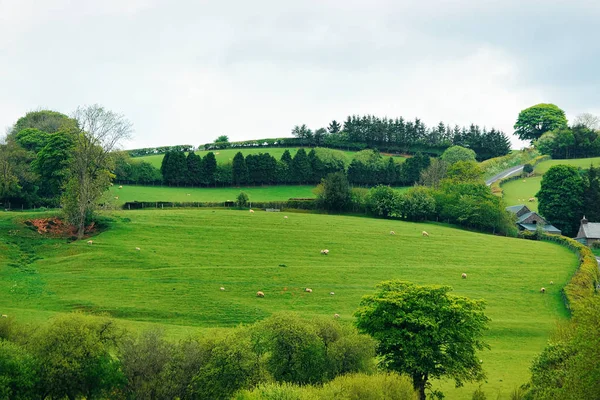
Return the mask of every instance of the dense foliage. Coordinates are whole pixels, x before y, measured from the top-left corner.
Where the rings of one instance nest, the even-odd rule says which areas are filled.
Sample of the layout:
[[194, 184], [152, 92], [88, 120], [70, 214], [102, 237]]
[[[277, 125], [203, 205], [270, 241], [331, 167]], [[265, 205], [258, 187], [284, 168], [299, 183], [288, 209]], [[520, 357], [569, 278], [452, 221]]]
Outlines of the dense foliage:
[[547, 132], [567, 127], [567, 120], [563, 110], [553, 104], [538, 104], [521, 111], [514, 126], [515, 134], [522, 140], [529, 140], [532, 142], [540, 137]]
[[590, 129], [583, 125], [577, 125], [570, 127], [564, 127], [550, 131], [544, 134], [534, 143], [537, 149], [543, 154], [549, 155], [556, 159], [584, 158], [600, 156], [600, 131]]
[[360, 307], [356, 313], [358, 329], [369, 334], [378, 342], [377, 351], [387, 369], [409, 375], [422, 400], [425, 400], [425, 390], [429, 385], [430, 379], [449, 378], [454, 379], [457, 387], [461, 386], [465, 381], [478, 381], [486, 377], [476, 352], [490, 347], [481, 339], [489, 321], [483, 312], [485, 308], [483, 301], [478, 301], [450, 294], [451, 288], [447, 286], [421, 286], [397, 280], [383, 282], [377, 286], [378, 290], [375, 294], [363, 297]]
[[177, 343], [167, 341], [160, 331], [152, 330], [134, 334], [118, 326], [110, 319], [73, 314], [55, 318], [48, 325], [32, 330], [18, 325], [10, 318], [0, 319], [0, 397], [14, 399], [49, 398], [174, 399], [197, 399], [201, 398], [228, 399], [241, 389], [249, 389], [257, 384], [273, 381], [301, 384], [326, 382], [344, 374], [374, 371], [374, 341], [367, 336], [358, 334], [356, 330], [329, 319], [305, 320], [291, 314], [278, 314], [254, 325], [198, 337], [189, 337]]
[[[313, 148], [308, 153], [301, 147], [292, 158], [287, 149], [278, 160], [268, 153], [250, 154], [245, 156], [239, 151], [234, 157], [232, 163], [216, 164], [214, 153], [209, 151], [203, 158], [191, 151], [186, 155], [183, 151], [167, 152], [162, 160], [161, 171], [164, 183], [171, 186], [209, 186], [295, 184], [316, 184], [329, 174], [339, 172], [345, 173], [350, 184], [361, 186], [373, 186], [378, 184], [397, 185], [410, 185], [419, 181], [421, 172], [429, 166], [430, 160], [429, 156], [419, 153], [400, 164], [392, 157], [383, 157], [378, 151], [364, 150], [356, 153], [350, 165], [346, 166], [346, 155], [340, 151], [324, 148]], [[136, 171], [140, 170], [143, 165], [121, 156], [121, 164], [125, 163], [130, 165], [131, 173], [125, 176], [119, 175], [125, 168], [117, 169], [117, 182], [144, 183], [133, 180]], [[136, 176], [146, 178], [141, 173]], [[152, 171], [144, 165], [145, 170]], [[151, 176], [155, 177], [156, 173], [152, 172]]]

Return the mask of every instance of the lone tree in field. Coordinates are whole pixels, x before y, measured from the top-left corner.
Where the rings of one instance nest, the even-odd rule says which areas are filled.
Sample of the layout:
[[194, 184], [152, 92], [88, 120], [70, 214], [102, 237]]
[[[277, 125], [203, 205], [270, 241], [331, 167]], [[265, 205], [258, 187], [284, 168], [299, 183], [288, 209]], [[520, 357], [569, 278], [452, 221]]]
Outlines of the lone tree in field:
[[430, 384], [429, 379], [449, 378], [454, 379], [458, 388], [466, 381], [481, 381], [485, 376], [480, 361], [475, 352], [490, 347], [481, 340], [489, 320], [484, 313], [484, 302], [450, 294], [451, 288], [447, 286], [420, 286], [407, 282], [395, 280], [383, 282], [377, 286], [378, 292], [372, 295], [364, 296], [359, 308], [355, 314], [359, 330], [370, 335], [378, 341], [377, 351], [387, 369], [407, 374], [412, 377], [414, 387], [419, 392], [421, 400], [425, 399], [425, 390]]
[[538, 104], [521, 111], [514, 126], [515, 134], [522, 140], [529, 140], [532, 142], [541, 137], [544, 133], [558, 129], [567, 128], [568, 124], [564, 111], [553, 104]]
[[132, 131], [132, 125], [124, 116], [105, 109], [98, 105], [79, 107], [72, 116], [78, 124], [75, 136], [73, 156], [69, 168], [69, 174], [62, 200], [63, 210], [67, 219], [77, 230], [77, 237], [82, 239], [86, 223], [90, 221], [99, 199], [109, 186], [112, 175], [110, 171], [112, 164], [112, 158], [111, 151], [115, 150], [121, 140], [129, 138]]

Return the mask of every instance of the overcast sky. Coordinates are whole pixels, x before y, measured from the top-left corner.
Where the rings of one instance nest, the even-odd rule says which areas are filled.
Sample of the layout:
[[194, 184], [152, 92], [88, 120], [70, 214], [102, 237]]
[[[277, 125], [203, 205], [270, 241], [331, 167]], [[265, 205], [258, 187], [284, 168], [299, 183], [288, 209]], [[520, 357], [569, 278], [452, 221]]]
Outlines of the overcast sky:
[[553, 102], [565, 110], [569, 118], [586, 111], [600, 115], [600, 2], [596, 0], [457, 0], [451, 1], [257, 0], [253, 1], [147, 0], [0, 0], [0, 130], [10, 126], [28, 111], [46, 107], [69, 114], [79, 105], [97, 103], [125, 115], [134, 124], [134, 138], [123, 146], [133, 148], [181, 144], [205, 144], [223, 133], [234, 140], [289, 136], [293, 125], [305, 123], [312, 129], [326, 126], [333, 118], [341, 121], [351, 114], [371, 114], [390, 117], [421, 118], [429, 127], [440, 122], [463, 125], [473, 123], [498, 128], [510, 135], [519, 110], [541, 102]]

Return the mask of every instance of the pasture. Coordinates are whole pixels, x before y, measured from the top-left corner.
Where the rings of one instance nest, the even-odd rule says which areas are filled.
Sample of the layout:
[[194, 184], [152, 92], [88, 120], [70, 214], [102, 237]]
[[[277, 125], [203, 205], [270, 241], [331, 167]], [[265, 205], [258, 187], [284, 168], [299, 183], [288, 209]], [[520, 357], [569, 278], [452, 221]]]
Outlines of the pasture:
[[534, 197], [540, 188], [542, 176], [536, 176], [527, 178], [515, 180], [502, 184], [503, 198], [506, 205], [509, 206], [521, 204], [526, 204], [529, 209], [536, 212], [538, 208], [537, 198], [535, 202], [528, 202], [529, 198]]
[[288, 185], [237, 187], [213, 188], [170, 187], [166, 186], [149, 186], [123, 185], [122, 190], [115, 186], [111, 187], [108, 195], [113, 203], [120, 206], [126, 202], [139, 201], [196, 202], [224, 202], [228, 200], [234, 201], [241, 191], [248, 194], [250, 201], [285, 201], [291, 198], [315, 198], [316, 196], [313, 191], [316, 186], [308, 185]]
[[[176, 210], [115, 211], [111, 228], [93, 237], [93, 246], [81, 241], [68, 244], [64, 239], [43, 238], [18, 221], [40, 214], [0, 213], [0, 312], [12, 315], [20, 321], [41, 321], [53, 314], [80, 310], [91, 313], [106, 313], [132, 328], [160, 325], [175, 339], [200, 330], [229, 327], [262, 319], [277, 311], [297, 312], [306, 317], [341, 315], [341, 320], [350, 323], [362, 296], [373, 292], [376, 284], [387, 279], [405, 279], [421, 284], [440, 284], [453, 286], [457, 294], [487, 300], [487, 314], [492, 320], [486, 338], [493, 349], [480, 353], [489, 381], [482, 386], [491, 398], [507, 398], [512, 388], [527, 381], [530, 362], [543, 348], [556, 321], [568, 317], [559, 292], [577, 267], [576, 256], [558, 245], [475, 233], [435, 224], [425, 224], [347, 216], [219, 210]], [[476, 384], [455, 390], [451, 382], [439, 383], [450, 399], [470, 399]], [[255, 297], [258, 290], [265, 292], [265, 298]], [[326, 257], [319, 252], [326, 247], [330, 252]], [[547, 288], [546, 295], [538, 293], [542, 285]], [[423, 230], [429, 231], [430, 237], [421, 236]], [[310, 294], [303, 291], [307, 286], [314, 290]], [[468, 274], [468, 279], [460, 279], [463, 272]]]
[[[270, 147], [268, 148], [241, 148], [218, 150], [212, 150], [218, 163], [223, 164], [231, 162], [236, 154], [241, 151], [244, 156], [251, 154], [268, 153], [279, 160], [285, 151], [288, 150], [293, 158], [299, 148], [290, 148]], [[135, 157], [134, 160], [145, 161], [160, 169], [164, 154], [159, 154], [157, 155], [152, 155], [139, 157]], [[346, 155], [347, 165], [351, 162], [353, 157], [356, 152], [339, 150]], [[196, 151], [195, 153], [203, 157], [210, 151]], [[405, 157], [395, 156], [396, 161], [400, 162], [404, 160]], [[307, 153], [313, 148], [305, 148]]]
[[536, 175], [542, 175], [548, 171], [552, 166], [557, 165], [572, 165], [579, 168], [584, 169], [588, 169], [592, 164], [596, 167], [600, 166], [600, 156], [595, 158], [566, 159], [556, 159], [544, 161], [535, 166], [534, 171]]

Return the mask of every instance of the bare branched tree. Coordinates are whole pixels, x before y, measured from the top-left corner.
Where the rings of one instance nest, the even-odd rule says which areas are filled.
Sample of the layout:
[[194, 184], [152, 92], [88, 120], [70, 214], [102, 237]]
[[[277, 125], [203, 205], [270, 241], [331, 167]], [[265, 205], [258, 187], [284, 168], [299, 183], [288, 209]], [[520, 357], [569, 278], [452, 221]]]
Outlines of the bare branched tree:
[[600, 130], [600, 118], [590, 113], [582, 113], [577, 116], [573, 122], [573, 126], [581, 125], [586, 127], [591, 130]]
[[78, 123], [75, 141], [75, 148], [72, 162], [69, 169], [69, 178], [63, 198], [63, 209], [69, 222], [76, 228], [78, 239], [83, 237], [86, 225], [92, 217], [99, 199], [109, 186], [112, 176], [110, 172], [112, 165], [111, 152], [118, 148], [119, 142], [131, 137], [132, 125], [124, 116], [105, 109], [98, 105], [78, 107], [73, 116]]

